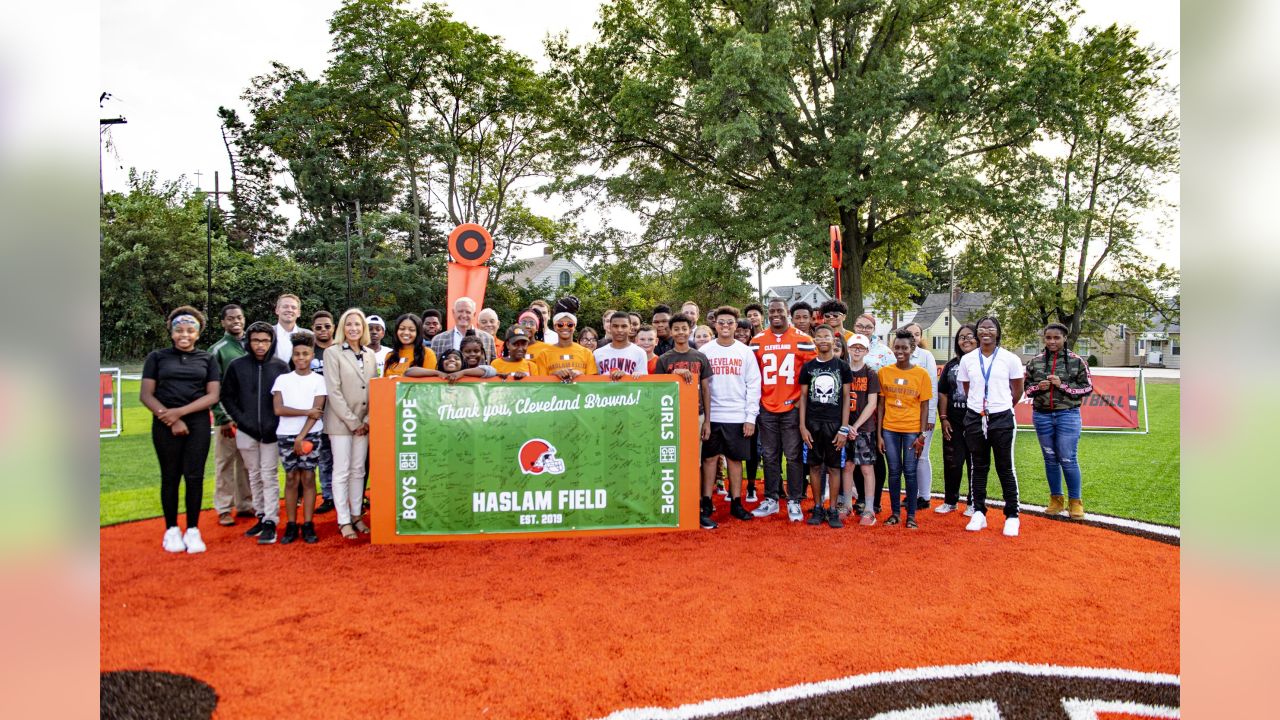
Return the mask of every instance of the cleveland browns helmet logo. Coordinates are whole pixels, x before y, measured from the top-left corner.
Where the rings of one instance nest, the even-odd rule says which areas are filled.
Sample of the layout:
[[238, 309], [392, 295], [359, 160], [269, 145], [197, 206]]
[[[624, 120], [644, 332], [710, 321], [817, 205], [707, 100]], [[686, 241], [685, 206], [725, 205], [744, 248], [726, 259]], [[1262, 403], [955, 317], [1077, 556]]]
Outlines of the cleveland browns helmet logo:
[[556, 448], [543, 439], [532, 439], [525, 442], [521, 447], [518, 454], [518, 460], [522, 473], [534, 475], [547, 474], [562, 474], [565, 470], [564, 461], [558, 458]]

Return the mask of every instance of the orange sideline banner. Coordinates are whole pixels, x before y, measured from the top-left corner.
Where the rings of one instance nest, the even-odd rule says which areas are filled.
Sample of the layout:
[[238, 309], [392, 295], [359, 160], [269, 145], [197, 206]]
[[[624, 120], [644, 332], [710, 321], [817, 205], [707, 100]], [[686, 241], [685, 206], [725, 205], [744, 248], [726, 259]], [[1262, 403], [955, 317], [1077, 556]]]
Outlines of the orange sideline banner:
[[[569, 386], [550, 376], [511, 381], [464, 379], [454, 389], [438, 378], [379, 378], [370, 385], [370, 486], [373, 543], [443, 542], [481, 538], [515, 538], [634, 534], [698, 529], [700, 446], [697, 386], [670, 375], [658, 375], [613, 382], [605, 376], [584, 377]], [[651, 438], [652, 464], [635, 459], [600, 464], [596, 459], [609, 456], [615, 438], [619, 457], [626, 442], [639, 437]], [[669, 435], [679, 440], [675, 448], [652, 439]], [[649, 391], [656, 391], [667, 407], [660, 409]], [[575, 437], [585, 440], [581, 447], [572, 445]], [[426, 398], [434, 398], [432, 407], [422, 405]]]

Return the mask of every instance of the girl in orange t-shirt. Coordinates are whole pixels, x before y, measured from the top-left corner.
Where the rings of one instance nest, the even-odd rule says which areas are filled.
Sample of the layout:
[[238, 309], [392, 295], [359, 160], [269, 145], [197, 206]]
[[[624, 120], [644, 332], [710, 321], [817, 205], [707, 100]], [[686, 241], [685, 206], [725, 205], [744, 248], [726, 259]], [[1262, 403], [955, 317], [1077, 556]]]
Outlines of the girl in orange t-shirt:
[[490, 365], [505, 379], [520, 380], [527, 376], [537, 374], [536, 363], [526, 355], [530, 342], [529, 333], [523, 325], [515, 324], [508, 329], [503, 347], [502, 357], [495, 359]]
[[885, 525], [896, 525], [899, 521], [901, 476], [906, 474], [907, 510], [906, 528], [914, 530], [917, 526], [915, 517], [917, 490], [916, 470], [918, 455], [923, 448], [923, 437], [920, 433], [927, 422], [928, 401], [932, 396], [932, 383], [927, 371], [911, 364], [912, 338], [910, 331], [900, 329], [896, 334], [892, 348], [897, 363], [881, 368], [878, 372], [881, 396], [877, 408], [880, 430], [879, 448], [887, 459], [891, 505], [891, 516], [885, 521]]

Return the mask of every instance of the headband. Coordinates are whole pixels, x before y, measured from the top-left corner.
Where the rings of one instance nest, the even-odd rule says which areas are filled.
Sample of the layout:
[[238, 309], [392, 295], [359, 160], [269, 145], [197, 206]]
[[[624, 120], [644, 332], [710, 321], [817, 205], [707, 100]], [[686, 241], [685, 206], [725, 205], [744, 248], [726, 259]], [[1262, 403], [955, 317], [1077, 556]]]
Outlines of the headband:
[[198, 331], [202, 325], [195, 316], [188, 314], [183, 314], [175, 317], [171, 322], [171, 329], [175, 329], [180, 326], [185, 325], [194, 325]]
[[558, 313], [553, 317], [553, 324], [560, 321], [561, 319], [566, 317], [572, 319], [575, 325], [578, 323], [577, 316], [572, 313], [565, 311]]
[[541, 318], [535, 311], [529, 310], [522, 313], [518, 316], [517, 322], [523, 320], [526, 316], [531, 317], [537, 322], [541, 322]]

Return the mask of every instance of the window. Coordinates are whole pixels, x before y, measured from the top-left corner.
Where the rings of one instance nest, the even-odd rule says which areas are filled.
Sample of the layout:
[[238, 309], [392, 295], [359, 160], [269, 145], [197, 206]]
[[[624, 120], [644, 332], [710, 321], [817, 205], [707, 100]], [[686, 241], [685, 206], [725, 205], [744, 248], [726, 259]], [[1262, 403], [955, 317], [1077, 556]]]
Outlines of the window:
[[1118, 326], [1117, 335], [1120, 340], [1125, 340], [1127, 336], [1127, 330], [1126, 326], [1122, 324]]
[[1023, 346], [1021, 354], [1034, 356], [1040, 352], [1040, 346], [1033, 343], [1028, 343]]
[[1171, 355], [1176, 356], [1180, 356], [1180, 342], [1178, 338], [1171, 338]]
[[559, 275], [559, 287], [568, 287], [571, 283], [571, 277], [570, 273], [566, 270], [562, 270]]
[[932, 350], [942, 350], [946, 349], [946, 344], [947, 338], [942, 336], [936, 336], [932, 338]]
[[1090, 340], [1086, 339], [1079, 339], [1075, 352], [1083, 356], [1087, 356], [1092, 350], [1092, 344]]

